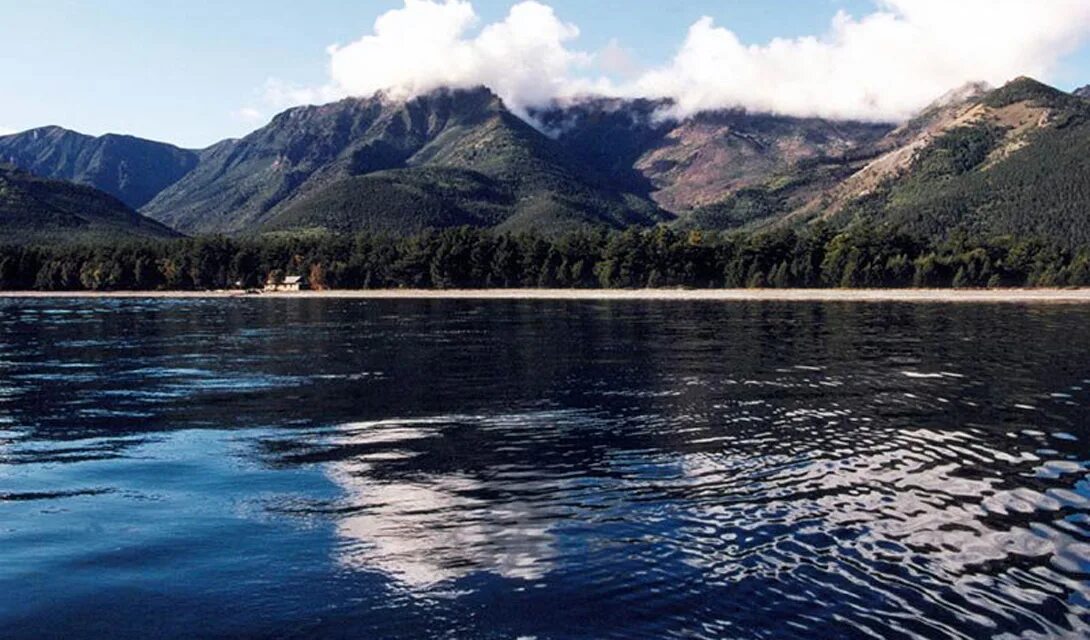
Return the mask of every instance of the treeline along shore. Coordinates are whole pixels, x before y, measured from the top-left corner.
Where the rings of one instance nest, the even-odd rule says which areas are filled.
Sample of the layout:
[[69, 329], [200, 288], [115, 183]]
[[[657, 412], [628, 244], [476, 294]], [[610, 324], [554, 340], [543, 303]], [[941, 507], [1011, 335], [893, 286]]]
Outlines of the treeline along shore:
[[303, 276], [312, 289], [612, 289], [667, 288], [717, 289], [1074, 287], [1090, 285], [1090, 248], [1073, 249], [1030, 238], [975, 239], [959, 231], [938, 243], [860, 225], [837, 231], [819, 225], [802, 232], [789, 229], [752, 234], [723, 234], [660, 228], [616, 232], [582, 231], [560, 236], [514, 235], [471, 228], [436, 230], [405, 237], [316, 235], [264, 236], [247, 238], [203, 237], [171, 240], [0, 247], [0, 289], [8, 291], [198, 291], [259, 288], [291, 276]]

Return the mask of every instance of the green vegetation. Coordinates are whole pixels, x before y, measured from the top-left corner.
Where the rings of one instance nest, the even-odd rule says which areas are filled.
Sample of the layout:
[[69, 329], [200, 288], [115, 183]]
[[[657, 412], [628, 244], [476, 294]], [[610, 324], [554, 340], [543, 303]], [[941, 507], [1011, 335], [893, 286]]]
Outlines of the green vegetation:
[[738, 190], [722, 202], [696, 209], [678, 223], [688, 228], [716, 229], [743, 229], [750, 225], [761, 223], [783, 214], [786, 209], [785, 199], [776, 188], [751, 187]]
[[934, 179], [950, 176], [959, 176], [981, 166], [1002, 139], [1003, 133], [999, 128], [986, 124], [957, 127], [936, 140], [934, 144], [926, 148], [917, 158], [914, 167], [922, 179]]
[[0, 164], [0, 236], [9, 242], [42, 243], [69, 240], [89, 241], [96, 240], [105, 241], [129, 237], [177, 237], [177, 233], [158, 223], [139, 215], [117, 199], [93, 188], [68, 182], [37, 177], [8, 165]]
[[651, 230], [582, 231], [560, 237], [502, 233], [465, 227], [424, 232], [410, 237], [381, 236], [275, 235], [246, 239], [217, 237], [104, 244], [0, 247], [0, 290], [199, 290], [260, 286], [272, 275], [305, 275], [315, 288], [600, 288], [685, 287], [695, 288], [780, 287], [973, 287], [1090, 285], [1090, 250], [1074, 251], [1040, 241], [1008, 237], [982, 242], [957, 232], [940, 244], [857, 225], [839, 232], [820, 225], [802, 234], [790, 229], [762, 233], [724, 235], [659, 227]]
[[[836, 221], [864, 219], [916, 236], [943, 239], [954, 229], [964, 229], [976, 236], [988, 237], [1002, 235], [1038, 237], [1075, 249], [1090, 244], [1090, 177], [1085, 168], [1090, 153], [1090, 113], [1090, 109], [1055, 114], [1055, 124], [1029, 132], [1023, 140], [1003, 140], [1004, 130], [987, 124], [953, 129], [919, 154], [910, 170], [846, 209]], [[1009, 145], [1006, 151], [997, 150], [1001, 144]]]
[[335, 233], [358, 233], [363, 232], [397, 234], [418, 233], [427, 228], [467, 226], [483, 227], [496, 225], [503, 221], [516, 200], [496, 182], [476, 172], [458, 169], [422, 167], [380, 172], [340, 180], [315, 194], [289, 206], [265, 227], [270, 230], [319, 229]]
[[984, 96], [982, 103], [988, 107], [1001, 108], [1022, 102], [1025, 102], [1039, 106], [1058, 108], [1069, 106], [1078, 99], [1057, 89], [1028, 77], [1020, 77], [993, 91]]

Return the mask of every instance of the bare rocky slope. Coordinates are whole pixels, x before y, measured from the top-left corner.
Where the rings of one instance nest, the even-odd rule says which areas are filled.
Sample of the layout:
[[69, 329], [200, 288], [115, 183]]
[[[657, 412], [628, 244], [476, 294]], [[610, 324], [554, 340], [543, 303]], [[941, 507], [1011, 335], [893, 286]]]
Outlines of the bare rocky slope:
[[943, 100], [873, 145], [873, 156], [860, 161], [851, 176], [787, 215], [777, 223], [820, 220], [842, 225], [861, 220], [926, 237], [944, 237], [956, 230], [975, 235], [1026, 235], [1050, 239], [1074, 246], [1090, 243], [1090, 103], [1026, 77], [994, 90], [974, 87], [954, 99]]

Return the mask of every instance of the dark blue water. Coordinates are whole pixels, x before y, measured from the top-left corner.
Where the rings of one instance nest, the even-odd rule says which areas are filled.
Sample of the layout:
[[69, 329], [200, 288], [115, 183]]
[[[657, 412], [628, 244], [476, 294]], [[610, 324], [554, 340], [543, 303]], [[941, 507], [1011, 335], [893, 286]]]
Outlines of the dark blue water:
[[0, 301], [0, 637], [142, 637], [567, 638], [1068, 637], [1090, 635], [1090, 307], [675, 303], [316, 301]]

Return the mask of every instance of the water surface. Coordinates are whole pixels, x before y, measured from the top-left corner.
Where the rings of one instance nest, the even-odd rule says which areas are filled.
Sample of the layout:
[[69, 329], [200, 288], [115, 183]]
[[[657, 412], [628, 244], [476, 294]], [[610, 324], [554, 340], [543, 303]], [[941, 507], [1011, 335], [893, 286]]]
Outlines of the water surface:
[[180, 637], [557, 638], [1069, 637], [1090, 634], [1090, 341], [1088, 307], [785, 303], [264, 300], [0, 300], [0, 635], [7, 637]]

